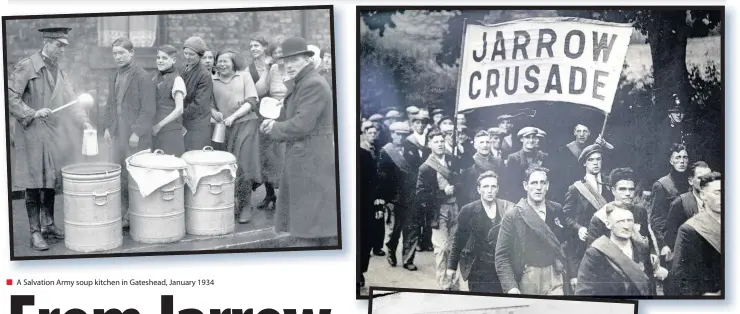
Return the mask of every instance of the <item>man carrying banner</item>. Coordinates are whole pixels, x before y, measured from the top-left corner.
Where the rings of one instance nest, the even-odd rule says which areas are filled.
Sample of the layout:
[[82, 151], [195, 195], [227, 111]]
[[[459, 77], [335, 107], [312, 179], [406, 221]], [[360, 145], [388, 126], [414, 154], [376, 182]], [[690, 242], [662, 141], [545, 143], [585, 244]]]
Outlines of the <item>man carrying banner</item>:
[[[572, 183], [580, 179], [579, 176], [582, 171], [583, 163], [579, 158], [583, 150], [589, 145], [588, 141], [591, 133], [588, 127], [582, 124], [578, 124], [574, 127], [573, 134], [575, 139], [566, 145], [560, 148], [557, 152], [557, 161], [560, 165], [557, 176], [557, 183], [553, 190], [554, 194], [553, 199], [557, 201], [563, 201], [562, 197], [565, 195], [568, 188]], [[594, 144], [598, 144], [602, 148], [613, 149], [613, 146], [605, 141], [602, 136], [598, 136]]]
[[526, 198], [521, 199], [514, 208], [505, 214], [502, 222], [496, 249], [495, 263], [504, 293], [515, 294], [548, 295], [559, 295], [570, 294], [570, 284], [564, 280], [570, 277], [567, 271], [568, 261], [562, 246], [563, 232], [563, 221], [561, 204], [546, 200], [549, 183], [547, 176], [548, 169], [540, 167], [532, 167], [527, 170], [522, 184], [526, 194]]
[[593, 296], [646, 296], [655, 294], [655, 289], [652, 278], [653, 272], [650, 248], [638, 242], [632, 241], [635, 228], [635, 220], [632, 212], [611, 202], [604, 208], [607, 219], [607, 227], [610, 231], [608, 236], [600, 236], [586, 251], [579, 269], [575, 294]]
[[518, 183], [526, 181], [524, 178], [525, 171], [529, 168], [534, 167], [546, 166], [544, 163], [548, 155], [539, 149], [539, 144], [540, 140], [545, 138], [546, 134], [543, 130], [535, 127], [525, 127], [519, 131], [517, 135], [522, 144], [521, 150], [508, 156], [506, 162], [506, 173], [505, 177], [509, 184], [504, 185], [507, 199], [513, 202], [518, 202], [521, 198], [525, 196], [525, 191], [519, 188]]
[[411, 213], [411, 202], [414, 198], [416, 178], [411, 176], [412, 170], [405, 154], [404, 139], [410, 132], [408, 124], [403, 122], [395, 122], [389, 126], [392, 142], [385, 145], [381, 150], [378, 161], [378, 186], [379, 196], [390, 210], [390, 215], [392, 219], [392, 227], [389, 238], [386, 244], [389, 264], [393, 267], [397, 265], [397, 257], [396, 252], [399, 240], [403, 232], [402, 260], [404, 265], [413, 264], [413, 258], [411, 254], [414, 250], [415, 243], [411, 242], [411, 238], [408, 233], [411, 229], [408, 225], [415, 217]]
[[416, 194], [419, 207], [430, 219], [431, 230], [432, 234], [431, 239], [435, 256], [436, 270], [436, 278], [441, 288], [445, 290], [459, 290], [459, 277], [446, 277], [446, 272], [452, 236], [455, 232], [457, 224], [458, 209], [456, 194], [458, 193], [456, 186], [458, 178], [453, 156], [445, 154], [445, 138], [443, 134], [437, 131], [431, 131], [428, 136], [429, 144], [432, 153], [420, 167], [418, 177]]
[[721, 232], [722, 226], [722, 178], [719, 172], [702, 175], [699, 180], [701, 190], [700, 195], [705, 205], [706, 210], [695, 215], [684, 223], [679, 229], [675, 246], [673, 269], [677, 294], [685, 296], [716, 295], [721, 295], [721, 290], [724, 282]]
[[565, 217], [566, 235], [566, 241], [565, 250], [570, 260], [570, 268], [575, 276], [585, 251], [588, 246], [586, 242], [588, 233], [588, 227], [591, 219], [597, 211], [605, 206], [609, 201], [608, 189], [603, 186], [604, 178], [601, 173], [602, 165], [602, 147], [597, 144], [586, 146], [581, 152], [578, 160], [586, 169], [586, 174], [582, 179], [569, 186], [563, 206], [563, 213]]

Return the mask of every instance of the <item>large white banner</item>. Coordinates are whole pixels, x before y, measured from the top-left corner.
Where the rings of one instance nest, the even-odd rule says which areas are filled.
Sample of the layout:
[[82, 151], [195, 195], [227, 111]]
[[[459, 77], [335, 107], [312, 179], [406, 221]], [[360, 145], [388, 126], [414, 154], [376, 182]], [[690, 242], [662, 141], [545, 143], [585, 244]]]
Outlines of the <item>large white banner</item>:
[[464, 41], [458, 109], [462, 111], [476, 108], [534, 101], [557, 101], [581, 104], [599, 109], [606, 113], [610, 112], [633, 29], [630, 24], [620, 24], [577, 18], [557, 17], [524, 19], [495, 25], [467, 25]]

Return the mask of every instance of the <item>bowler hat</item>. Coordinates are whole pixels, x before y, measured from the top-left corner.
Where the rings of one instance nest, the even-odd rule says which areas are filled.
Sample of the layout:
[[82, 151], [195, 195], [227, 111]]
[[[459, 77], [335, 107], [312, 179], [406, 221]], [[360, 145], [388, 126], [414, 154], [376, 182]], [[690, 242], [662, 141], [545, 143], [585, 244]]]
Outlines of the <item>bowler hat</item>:
[[306, 55], [310, 57], [314, 56], [315, 52], [309, 49], [306, 40], [302, 38], [298, 37], [292, 37], [285, 39], [281, 45], [283, 55], [278, 59], [283, 59], [289, 57], [299, 55]]

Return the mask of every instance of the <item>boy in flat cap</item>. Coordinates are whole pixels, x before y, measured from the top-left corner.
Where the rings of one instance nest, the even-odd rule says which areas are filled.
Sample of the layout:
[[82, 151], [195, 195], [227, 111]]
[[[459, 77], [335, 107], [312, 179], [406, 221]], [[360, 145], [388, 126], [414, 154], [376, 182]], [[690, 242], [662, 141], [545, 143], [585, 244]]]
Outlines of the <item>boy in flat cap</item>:
[[35, 250], [47, 250], [49, 246], [44, 237], [63, 239], [64, 235], [54, 224], [55, 195], [61, 188], [62, 181], [61, 168], [73, 162], [76, 157], [80, 157], [82, 132], [92, 128], [88, 115], [81, 106], [72, 106], [53, 114], [51, 110], [60, 107], [76, 99], [71, 81], [67, 74], [59, 67], [58, 62], [69, 42], [68, 35], [71, 29], [64, 27], [40, 29], [43, 39], [43, 46], [41, 50], [17, 63], [8, 78], [8, 108], [10, 116], [17, 120], [14, 142], [16, 151], [13, 178], [13, 183], [25, 190], [25, 206], [28, 214], [31, 234], [30, 245]]
[[587, 247], [586, 243], [589, 223], [594, 214], [613, 199], [604, 183], [607, 175], [602, 175], [602, 158], [603, 149], [598, 143], [584, 147], [578, 159], [579, 163], [585, 168], [585, 176], [580, 180], [575, 182], [568, 187], [563, 206], [563, 213], [565, 217], [565, 228], [566, 244], [565, 249], [570, 261], [570, 266], [575, 275], [580, 264]]

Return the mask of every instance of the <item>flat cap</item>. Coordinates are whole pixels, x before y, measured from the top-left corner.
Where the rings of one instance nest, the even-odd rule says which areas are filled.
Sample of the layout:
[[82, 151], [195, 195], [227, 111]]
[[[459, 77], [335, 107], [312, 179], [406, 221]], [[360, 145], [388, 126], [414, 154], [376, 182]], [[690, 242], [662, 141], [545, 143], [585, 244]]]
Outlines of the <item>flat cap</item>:
[[382, 120], [383, 118], [383, 116], [379, 114], [374, 114], [370, 116], [368, 120], [373, 122], [377, 122]]
[[440, 114], [444, 113], [444, 110], [439, 108], [436, 109], [435, 108], [432, 112], [432, 115]]
[[391, 124], [389, 128], [391, 132], [400, 133], [410, 133], [410, 129], [408, 123], [400, 122], [395, 122]]
[[494, 127], [495, 128], [490, 128], [486, 131], [490, 134], [488, 135], [494, 136], [494, 135], [498, 136], [502, 136], [506, 135], [507, 132], [503, 129], [502, 128]]
[[367, 120], [369, 121], [366, 121], [362, 122], [361, 127], [361, 129], [363, 132], [369, 128], [375, 128], [375, 126], [372, 122], [372, 121]]
[[401, 117], [401, 113], [395, 110], [391, 110], [387, 112], [385, 116], [386, 119], [400, 119]]
[[583, 149], [581, 153], [578, 158], [579, 163], [583, 164], [588, 158], [591, 154], [596, 153], [602, 153], [603, 151], [602, 147], [600, 145], [596, 144], [592, 144]]
[[418, 113], [411, 116], [410, 120], [428, 120], [430, 119], [428, 111], [424, 110], [420, 110]]
[[522, 129], [517, 133], [517, 137], [521, 138], [522, 137], [532, 134], [536, 135], [538, 137], [543, 138], [546, 136], [546, 132], [538, 128], [534, 127], [526, 127]]
[[508, 114], [503, 114], [505, 115], [501, 115], [497, 117], [497, 119], [498, 121], [503, 120], [509, 120], [513, 118], [513, 116]]
[[409, 106], [405, 108], [408, 115], [414, 115], [419, 113], [420, 109], [418, 107], [414, 106]]
[[54, 39], [59, 41], [67, 45], [69, 44], [68, 39], [68, 34], [71, 30], [71, 28], [65, 27], [51, 27], [47, 28], [44, 28], [37, 30], [42, 33], [42, 38]]

